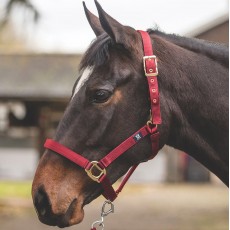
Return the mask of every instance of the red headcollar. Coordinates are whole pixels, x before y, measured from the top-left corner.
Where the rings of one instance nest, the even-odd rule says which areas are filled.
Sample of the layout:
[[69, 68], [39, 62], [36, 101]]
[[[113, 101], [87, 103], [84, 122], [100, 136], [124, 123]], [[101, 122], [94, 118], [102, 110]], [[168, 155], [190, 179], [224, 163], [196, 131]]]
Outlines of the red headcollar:
[[138, 31], [141, 35], [143, 43], [144, 55], [143, 59], [145, 75], [147, 78], [149, 89], [151, 104], [151, 117], [147, 124], [145, 125], [110, 152], [106, 156], [100, 160], [91, 162], [77, 153], [55, 141], [51, 139], [47, 139], [44, 145], [44, 147], [53, 151], [61, 155], [83, 168], [84, 168], [88, 176], [93, 180], [101, 184], [104, 191], [103, 194], [105, 198], [111, 201], [115, 200], [118, 194], [122, 189], [138, 165], [132, 166], [124, 178], [116, 192], [113, 188], [106, 174], [106, 168], [115, 160], [133, 146], [135, 145], [145, 137], [149, 135], [151, 139], [152, 145], [152, 154], [150, 160], [156, 155], [159, 150], [159, 133], [157, 129], [157, 125], [161, 123], [160, 105], [159, 98], [158, 84], [157, 77], [158, 73], [157, 64], [157, 59], [155, 55], [153, 55], [151, 39], [148, 33], [144, 31]]

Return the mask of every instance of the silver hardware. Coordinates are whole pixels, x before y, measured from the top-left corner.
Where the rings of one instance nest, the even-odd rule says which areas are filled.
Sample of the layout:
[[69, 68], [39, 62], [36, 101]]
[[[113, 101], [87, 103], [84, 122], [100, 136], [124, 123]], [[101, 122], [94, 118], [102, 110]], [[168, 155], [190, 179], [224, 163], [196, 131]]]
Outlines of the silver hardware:
[[111, 201], [107, 200], [103, 203], [101, 210], [101, 216], [100, 220], [94, 221], [91, 226], [91, 229], [97, 228], [95, 227], [97, 226], [101, 227], [101, 230], [104, 230], [104, 217], [105, 217], [111, 213], [114, 213], [114, 205]]
[[103, 219], [102, 217], [101, 220], [96, 221], [92, 223], [91, 228], [92, 229], [96, 228], [97, 225], [102, 228], [100, 229], [103, 230], [104, 230], [104, 226]]
[[[104, 217], [110, 214], [110, 213], [114, 213], [114, 205], [111, 201], [107, 200], [106, 200], [103, 205], [102, 208], [101, 212], [101, 216]], [[108, 210], [106, 206], [109, 206], [109, 208]]]

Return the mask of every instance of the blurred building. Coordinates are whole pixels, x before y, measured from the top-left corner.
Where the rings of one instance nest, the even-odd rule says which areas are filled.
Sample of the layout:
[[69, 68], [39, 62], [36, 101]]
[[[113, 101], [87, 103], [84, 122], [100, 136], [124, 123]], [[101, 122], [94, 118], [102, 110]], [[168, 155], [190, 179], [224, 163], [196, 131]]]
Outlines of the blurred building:
[[[80, 60], [80, 55], [54, 54], [0, 54], [0, 78], [1, 78], [0, 91], [0, 179], [31, 179], [35, 170], [39, 156], [43, 151], [43, 145], [44, 141], [48, 136], [51, 137], [61, 117], [70, 97], [72, 87], [78, 74], [78, 67]], [[185, 154], [166, 146], [154, 160], [140, 167], [131, 179], [135, 182], [148, 182], [153, 181], [157, 182], [168, 181], [175, 182], [184, 180], [195, 181], [209, 181], [209, 172], [197, 162]], [[228, 16], [225, 16], [200, 28], [187, 35], [212, 41], [228, 43], [228, 27], [229, 23]]]
[[187, 34], [186, 35], [186, 36], [193, 37], [210, 41], [221, 43], [229, 44], [229, 15], [227, 14], [225, 14], [216, 19], [198, 27], [194, 30]]
[[1, 77], [0, 92], [0, 178], [13, 178], [17, 179], [28, 178], [32, 178], [39, 157], [44, 151], [43, 146], [44, 140], [49, 136], [50, 138], [61, 117], [70, 97], [72, 87], [77, 77], [78, 67], [80, 60], [80, 55], [38, 54], [0, 54], [0, 75]]

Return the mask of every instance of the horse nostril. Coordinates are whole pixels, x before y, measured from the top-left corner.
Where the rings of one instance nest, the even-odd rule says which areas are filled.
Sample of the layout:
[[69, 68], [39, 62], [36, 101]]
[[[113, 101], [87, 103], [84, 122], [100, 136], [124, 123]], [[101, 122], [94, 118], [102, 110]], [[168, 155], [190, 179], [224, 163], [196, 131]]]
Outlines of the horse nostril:
[[41, 188], [40, 186], [35, 194], [34, 201], [35, 208], [39, 216], [42, 216], [49, 215], [49, 214], [51, 211], [51, 206], [47, 195], [43, 186], [41, 186]]

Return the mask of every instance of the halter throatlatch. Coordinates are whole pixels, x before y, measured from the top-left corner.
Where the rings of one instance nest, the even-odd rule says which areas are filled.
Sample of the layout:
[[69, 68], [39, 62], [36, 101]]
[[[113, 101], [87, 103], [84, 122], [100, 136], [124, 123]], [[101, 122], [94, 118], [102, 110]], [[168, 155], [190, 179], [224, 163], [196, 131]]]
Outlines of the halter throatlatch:
[[[151, 105], [150, 120], [141, 128], [105, 156], [105, 157], [98, 161], [90, 161], [79, 154], [51, 139], [47, 139], [44, 145], [44, 147], [53, 151], [61, 155], [83, 168], [86, 172], [89, 177], [94, 181], [101, 184], [103, 189], [103, 194], [105, 198], [111, 202], [115, 200], [117, 196], [121, 191], [128, 180], [138, 165], [132, 166], [124, 178], [119, 187], [115, 192], [110, 181], [106, 173], [106, 168], [115, 160], [129, 149], [141, 141], [144, 137], [149, 136], [151, 140], [152, 146], [152, 153], [150, 159], [151, 159], [156, 155], [159, 150], [159, 133], [157, 129], [157, 125], [161, 123], [160, 105], [159, 98], [159, 94], [157, 77], [158, 73], [157, 64], [157, 59], [155, 55], [153, 55], [152, 45], [150, 37], [148, 33], [144, 31], [138, 31], [142, 38], [144, 54], [143, 60], [144, 66], [144, 70], [148, 83]], [[101, 222], [101, 226], [104, 224]]]

